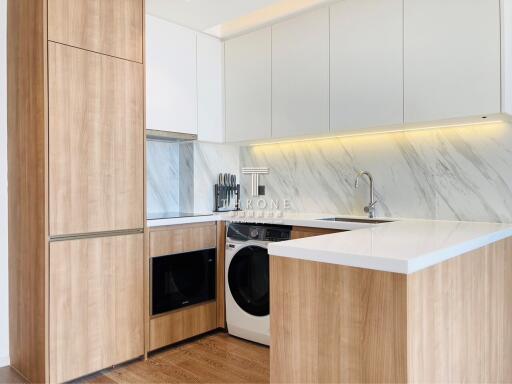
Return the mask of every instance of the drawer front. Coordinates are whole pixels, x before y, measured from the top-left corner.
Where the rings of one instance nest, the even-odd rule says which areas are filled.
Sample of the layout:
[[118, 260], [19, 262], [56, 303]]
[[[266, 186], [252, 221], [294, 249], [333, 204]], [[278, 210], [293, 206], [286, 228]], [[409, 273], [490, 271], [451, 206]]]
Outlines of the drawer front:
[[151, 351], [189, 338], [213, 330], [217, 328], [217, 306], [216, 302], [211, 302], [176, 311], [166, 315], [154, 318], [150, 320], [150, 349]]
[[216, 247], [216, 222], [204, 224], [193, 224], [154, 230], [150, 231], [150, 256], [153, 257], [188, 252]]

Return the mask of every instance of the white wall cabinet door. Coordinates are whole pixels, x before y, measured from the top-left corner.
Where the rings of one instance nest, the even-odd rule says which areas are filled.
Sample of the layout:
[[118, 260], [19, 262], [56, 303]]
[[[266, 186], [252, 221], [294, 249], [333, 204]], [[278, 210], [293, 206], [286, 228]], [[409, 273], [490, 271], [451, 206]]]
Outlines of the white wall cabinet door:
[[405, 122], [409, 123], [481, 115], [500, 112], [500, 0], [404, 0], [404, 42], [405, 92]]
[[197, 34], [197, 71], [198, 93], [198, 139], [202, 141], [223, 143], [225, 139], [224, 128], [223, 64], [223, 43], [218, 39], [201, 34]]
[[279, 23], [272, 27], [272, 138], [291, 136], [322, 134], [329, 132], [329, 12], [328, 8], [322, 8]]
[[403, 0], [344, 0], [332, 6], [330, 12], [331, 103], [330, 113], [331, 117], [331, 131], [352, 131], [363, 128], [400, 124], [403, 122]]
[[146, 86], [147, 106], [146, 129], [193, 134], [197, 134], [197, 95], [196, 50], [196, 32], [152, 16], [146, 15], [146, 71], [147, 81]]
[[226, 141], [231, 142], [264, 139], [271, 138], [271, 28], [265, 28], [236, 38], [225, 42], [225, 86], [226, 120]]

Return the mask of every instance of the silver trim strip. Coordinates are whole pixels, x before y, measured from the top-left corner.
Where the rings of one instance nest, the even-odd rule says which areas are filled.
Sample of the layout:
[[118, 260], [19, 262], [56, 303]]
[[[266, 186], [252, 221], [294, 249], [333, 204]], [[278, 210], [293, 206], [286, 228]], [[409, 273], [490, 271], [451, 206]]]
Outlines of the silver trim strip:
[[64, 241], [95, 238], [121, 236], [144, 233], [144, 228], [137, 228], [139, 229], [119, 230], [108, 231], [96, 232], [84, 233], [64, 235], [60, 235], [50, 236], [49, 239], [50, 242]]
[[176, 132], [172, 132], [155, 130], [146, 130], [146, 136], [147, 140], [169, 141], [171, 142], [188, 141], [192, 141], [197, 140], [198, 136], [195, 134], [189, 134]]

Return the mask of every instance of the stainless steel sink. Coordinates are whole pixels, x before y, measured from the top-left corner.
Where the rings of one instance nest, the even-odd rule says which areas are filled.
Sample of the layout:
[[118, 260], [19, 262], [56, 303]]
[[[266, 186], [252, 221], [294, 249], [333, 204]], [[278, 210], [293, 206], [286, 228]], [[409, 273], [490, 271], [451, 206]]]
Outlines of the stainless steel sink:
[[367, 219], [348, 218], [338, 217], [333, 217], [329, 218], [325, 218], [317, 219], [318, 220], [326, 221], [345, 222], [357, 223], [374, 224], [378, 224], [392, 222], [392, 220]]

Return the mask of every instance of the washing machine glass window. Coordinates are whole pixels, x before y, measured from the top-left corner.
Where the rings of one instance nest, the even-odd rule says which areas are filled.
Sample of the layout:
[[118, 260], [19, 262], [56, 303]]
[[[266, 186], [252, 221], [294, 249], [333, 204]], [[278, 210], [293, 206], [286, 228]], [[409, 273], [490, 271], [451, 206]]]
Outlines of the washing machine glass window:
[[255, 246], [247, 246], [236, 253], [230, 264], [228, 272], [228, 280], [230, 291], [236, 303], [246, 312], [254, 316], [265, 316], [269, 315], [269, 257], [266, 248]]

